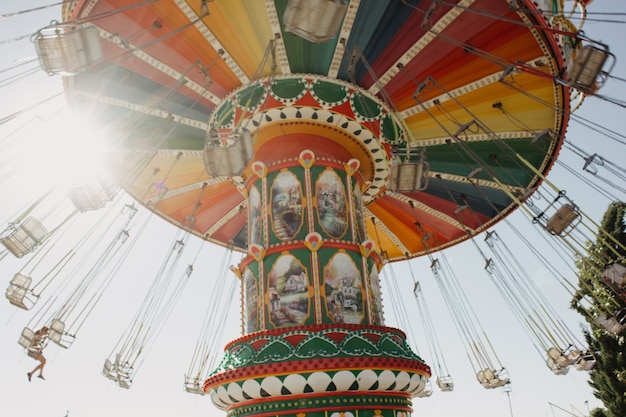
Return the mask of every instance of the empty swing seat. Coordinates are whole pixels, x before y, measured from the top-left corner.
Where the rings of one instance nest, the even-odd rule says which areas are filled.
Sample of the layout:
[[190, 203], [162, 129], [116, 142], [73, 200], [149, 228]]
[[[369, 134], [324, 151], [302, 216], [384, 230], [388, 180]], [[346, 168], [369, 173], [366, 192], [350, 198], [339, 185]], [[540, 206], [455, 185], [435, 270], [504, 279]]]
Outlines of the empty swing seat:
[[568, 373], [569, 371], [569, 367], [565, 366], [566, 367], [562, 367], [552, 358], [548, 358], [546, 362], [546, 364], [551, 371], [556, 375], [564, 375]]
[[558, 236], [569, 233], [570, 230], [575, 226], [574, 221], [580, 218], [580, 213], [575, 207], [569, 204], [563, 204], [550, 218], [544, 228], [550, 233]]
[[608, 48], [599, 48], [593, 45], [585, 45], [577, 55], [571, 67], [567, 73], [570, 82], [573, 87], [587, 94], [594, 94], [604, 81], [608, 72], [602, 70], [611, 54], [608, 52]]
[[120, 387], [128, 390], [132, 384], [132, 379], [133, 367], [127, 362], [123, 362], [119, 353], [117, 353], [114, 362], [107, 358], [104, 363], [102, 371], [104, 376], [113, 381]]
[[575, 364], [576, 369], [582, 371], [587, 371], [592, 370], [596, 363], [596, 359], [595, 357], [592, 353], [588, 352], [586, 352], [580, 356]]
[[112, 200], [118, 189], [118, 186], [111, 182], [99, 179], [91, 183], [76, 187], [71, 188], [68, 192], [68, 196], [74, 205], [79, 211], [83, 212], [91, 210], [96, 210], [102, 208], [108, 201]]
[[206, 172], [212, 177], [232, 176], [236, 176], [242, 173], [253, 156], [254, 152], [251, 133], [246, 129], [242, 129], [241, 132], [233, 132], [225, 136], [212, 128], [207, 135], [206, 142], [206, 146], [203, 153]]
[[421, 191], [427, 188], [429, 176], [429, 163], [426, 161], [425, 148], [407, 148], [403, 149], [395, 149], [393, 157], [390, 164], [390, 174], [388, 186], [391, 191], [400, 193]]
[[55, 24], [51, 25], [40, 30], [32, 37], [42, 68], [50, 75], [58, 74], [65, 75], [75, 75], [89, 68], [102, 60], [103, 56], [98, 27], [90, 24], [77, 25], [73, 24]]
[[49, 327], [49, 338], [55, 343], [60, 346], [64, 348], [69, 348], [75, 340], [75, 337], [65, 332], [65, 323], [57, 319], [53, 319]]
[[8, 299], [10, 303], [23, 309], [30, 310], [36, 303], [39, 298], [29, 291], [32, 278], [20, 273], [15, 274], [8, 287], [5, 293], [6, 298]]
[[48, 233], [44, 226], [35, 218], [29, 217], [20, 224], [13, 224], [8, 230], [12, 230], [8, 236], [0, 238], [0, 242], [15, 256], [19, 258], [32, 251], [41, 243]]
[[452, 380], [451, 376], [447, 375], [448, 376], [441, 377], [437, 377], [436, 382], [441, 391], [445, 392], [449, 392], [454, 390], [454, 384]]
[[581, 350], [573, 346], [570, 346], [569, 348], [564, 351], [564, 355], [567, 360], [568, 364], [568, 365], [572, 365], [576, 363], [582, 355], [583, 353]]
[[118, 380], [123, 379], [130, 380], [131, 377], [134, 370], [132, 366], [127, 362], [122, 362], [121, 357], [118, 352], [116, 355], [116, 360], [114, 365], [114, 369], [115, 369], [118, 376]]
[[117, 381], [120, 386], [124, 388], [129, 388], [132, 383], [132, 375], [134, 370], [132, 366], [127, 362], [122, 362], [119, 352], [116, 356], [115, 368], [117, 375]]
[[391, 190], [395, 192], [413, 192], [422, 190], [426, 188], [428, 180], [428, 165], [422, 161], [417, 163], [391, 163], [390, 180], [389, 185]]
[[337, 0], [289, 0], [283, 16], [286, 31], [314, 43], [322, 43], [328, 41], [336, 36], [341, 26], [345, 14], [348, 7], [348, 2]]
[[620, 289], [626, 289], [626, 266], [619, 264], [613, 264], [605, 269], [603, 276], [606, 281], [611, 284], [614, 285]]
[[550, 347], [547, 352], [549, 359], [553, 360], [555, 364], [559, 367], [563, 368], [573, 364], [576, 360], [580, 354], [577, 354], [575, 358], [569, 357], [567, 353], [562, 351], [555, 347]]
[[194, 394], [204, 395], [205, 393], [203, 389], [203, 384], [202, 384], [200, 379], [196, 377], [192, 378], [190, 377], [186, 377], [185, 380], [185, 388], [187, 392]]
[[117, 379], [117, 373], [115, 372], [113, 363], [107, 358], [104, 363], [102, 372], [104, 376], [111, 380], [116, 381]]
[[487, 368], [482, 370], [477, 373], [477, 378], [483, 387], [489, 389], [494, 389], [505, 385], [510, 382], [510, 378], [501, 376], [502, 371], [496, 372], [491, 369]]
[[546, 352], [548, 357], [546, 363], [550, 370], [557, 375], [562, 375], [566, 374], [569, 370], [569, 365], [574, 362], [569, 361], [558, 348], [554, 347], [550, 347]]
[[476, 376], [478, 380], [481, 384], [482, 385], [487, 388], [488, 386], [488, 380], [486, 375], [485, 374], [485, 370], [480, 370], [476, 375]]
[[626, 329], [626, 309], [622, 309], [613, 315], [609, 316], [601, 315], [596, 318], [596, 322], [603, 328], [608, 332], [612, 334], [618, 334]]
[[123, 379], [118, 379], [117, 382], [118, 386], [125, 389], [129, 389], [132, 385], [132, 380], [128, 379], [129, 380]]

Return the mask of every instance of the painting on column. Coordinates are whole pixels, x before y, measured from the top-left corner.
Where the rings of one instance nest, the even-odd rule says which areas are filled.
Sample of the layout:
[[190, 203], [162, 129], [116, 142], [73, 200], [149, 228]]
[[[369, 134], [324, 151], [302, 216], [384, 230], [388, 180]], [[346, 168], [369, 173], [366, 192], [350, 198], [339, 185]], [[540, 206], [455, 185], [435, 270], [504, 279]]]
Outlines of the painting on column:
[[288, 254], [283, 254], [277, 258], [270, 272], [269, 277], [268, 297], [270, 313], [270, 320], [275, 327], [282, 327], [295, 326], [304, 324], [309, 315], [309, 281], [306, 269], [295, 256]]
[[330, 260], [324, 268], [324, 277], [326, 306], [329, 315], [335, 323], [361, 324], [363, 319], [363, 299], [361, 279], [361, 274], [354, 261], [349, 255], [344, 252], [337, 252]]
[[302, 189], [301, 184], [297, 177], [291, 172], [286, 171], [278, 174], [273, 183], [271, 191], [272, 211], [272, 228], [276, 236], [282, 240], [290, 240], [297, 234], [302, 224]]
[[377, 265], [371, 265], [371, 270], [369, 275], [370, 283], [370, 292], [372, 299], [369, 304], [372, 306], [372, 316], [373, 324], [383, 326], [384, 322], [381, 291], [379, 274]]
[[316, 194], [319, 223], [327, 234], [334, 238], [340, 238], [345, 234], [347, 226], [346, 215], [346, 195], [342, 180], [333, 169], [327, 169], [321, 173], [316, 183]]
[[248, 267], [244, 272], [243, 277], [244, 305], [243, 316], [245, 333], [248, 334], [258, 330], [258, 292], [257, 279]]
[[260, 196], [258, 189], [256, 187], [252, 187], [249, 191], [248, 199], [249, 217], [248, 225], [249, 225], [250, 231], [249, 244], [260, 244], [260, 239], [262, 224]]
[[361, 191], [358, 183], [355, 183], [353, 189], [354, 202], [355, 208], [355, 212], [354, 216], [356, 219], [357, 231], [358, 237], [357, 241], [361, 242], [367, 239], [365, 227], [364, 213], [363, 202]]

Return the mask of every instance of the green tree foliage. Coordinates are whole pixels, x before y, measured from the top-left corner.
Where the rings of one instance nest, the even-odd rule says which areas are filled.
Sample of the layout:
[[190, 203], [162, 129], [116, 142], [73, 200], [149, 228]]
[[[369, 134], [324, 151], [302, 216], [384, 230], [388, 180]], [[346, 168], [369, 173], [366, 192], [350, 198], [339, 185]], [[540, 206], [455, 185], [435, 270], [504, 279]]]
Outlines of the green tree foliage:
[[614, 202], [608, 208], [604, 215], [600, 228], [613, 238], [600, 234], [596, 241], [588, 243], [587, 257], [578, 259], [577, 264], [579, 271], [579, 288], [572, 301], [572, 306], [589, 322], [590, 330], [585, 335], [591, 352], [595, 354], [597, 362], [589, 374], [590, 378], [589, 384], [594, 388], [594, 395], [602, 401], [607, 410], [595, 409], [592, 414], [595, 417], [626, 417], [626, 329], [616, 334], [608, 332], [596, 322], [599, 316], [611, 317], [626, 306], [624, 293], [606, 283], [602, 274], [608, 266], [616, 262], [626, 265], [626, 233], [624, 219], [626, 208], [626, 202]]
[[591, 417], [608, 417], [607, 413], [606, 415], [606, 410], [599, 408], [595, 408], [597, 409], [592, 410], [590, 416]]

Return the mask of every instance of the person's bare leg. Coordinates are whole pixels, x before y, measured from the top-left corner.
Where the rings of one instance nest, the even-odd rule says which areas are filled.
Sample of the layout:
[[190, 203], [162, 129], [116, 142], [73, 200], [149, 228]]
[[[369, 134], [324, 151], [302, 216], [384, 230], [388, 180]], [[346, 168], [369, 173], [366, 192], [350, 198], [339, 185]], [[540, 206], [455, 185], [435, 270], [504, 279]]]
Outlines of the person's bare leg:
[[38, 377], [42, 379], [45, 379], [43, 375], [43, 369], [46, 363], [46, 360], [44, 356], [42, 354], [39, 359], [40, 361], [39, 369], [39, 373]]
[[29, 382], [30, 381], [33, 374], [38, 370], [40, 371], [38, 377], [42, 379], [45, 379], [42, 374], [44, 365], [45, 365], [46, 361], [45, 357], [42, 356], [44, 355], [40, 355], [37, 359], [38, 359], [40, 363], [30, 372], [26, 375], [28, 375]]

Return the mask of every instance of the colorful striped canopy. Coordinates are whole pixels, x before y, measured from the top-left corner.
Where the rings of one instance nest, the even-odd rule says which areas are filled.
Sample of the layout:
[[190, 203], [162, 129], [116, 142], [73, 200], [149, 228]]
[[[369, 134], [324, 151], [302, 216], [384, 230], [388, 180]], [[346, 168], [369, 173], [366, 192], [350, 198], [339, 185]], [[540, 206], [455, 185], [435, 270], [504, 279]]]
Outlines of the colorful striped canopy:
[[[255, 148], [258, 152], [263, 134], [285, 137], [265, 155], [276, 160], [297, 156], [294, 137], [308, 140], [312, 147], [348, 157], [360, 159], [369, 188], [364, 194], [366, 226], [369, 237], [389, 261], [406, 259], [455, 244], [488, 228], [515, 209], [517, 200], [526, 198], [553, 164], [564, 136], [570, 108], [570, 88], [561, 80], [573, 52], [566, 31], [571, 25], [547, 4], [543, 12], [530, 0], [352, 0], [348, 2], [268, 0], [155, 0], [149, 1], [107, 0], [79, 0], [64, 9], [64, 21], [97, 25], [104, 58], [86, 71], [64, 79], [70, 103], [96, 117], [122, 151], [117, 168], [123, 188], [160, 216], [209, 241], [243, 251], [247, 249], [246, 200], [241, 186], [252, 173], [249, 168], [239, 177], [210, 177], [205, 170], [203, 154], [207, 132], [216, 122], [216, 115], [228, 102], [242, 111], [252, 97], [258, 115], [278, 114], [256, 138]], [[320, 8], [327, 3], [346, 3], [338, 31], [322, 42], [313, 42], [285, 29], [286, 9], [300, 2]], [[388, 184], [393, 145], [425, 148], [429, 171], [426, 189], [393, 193]], [[327, 117], [317, 123], [293, 123], [299, 108], [309, 108], [308, 118], [337, 113], [357, 122], [376, 133], [373, 146], [352, 131], [350, 139], [325, 141], [323, 132]]]

